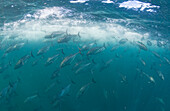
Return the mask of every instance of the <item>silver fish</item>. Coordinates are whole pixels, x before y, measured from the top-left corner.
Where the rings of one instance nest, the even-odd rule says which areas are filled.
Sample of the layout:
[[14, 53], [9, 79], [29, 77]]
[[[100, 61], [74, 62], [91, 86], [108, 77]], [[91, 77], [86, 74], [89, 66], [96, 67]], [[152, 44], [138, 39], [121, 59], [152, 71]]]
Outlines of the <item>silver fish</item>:
[[62, 36], [66, 33], [65, 32], [59, 31], [54, 31], [56, 32], [52, 32], [51, 34], [45, 36], [44, 38], [47, 39], [52, 39], [57, 37]]
[[120, 40], [119, 43], [120, 44], [124, 44], [129, 40], [126, 38], [124, 38]]
[[55, 55], [51, 57], [48, 58], [45, 64], [45, 66], [47, 66], [55, 62], [58, 58], [59, 54]]
[[149, 83], [152, 82], [150, 83], [155, 83], [155, 81], [153, 77], [148, 75], [144, 72], [141, 73], [146, 76], [150, 81]]
[[77, 94], [77, 98], [76, 96], [77, 99], [81, 97], [87, 90], [88, 90], [89, 86], [93, 83], [91, 82], [85, 85], [80, 88]]
[[65, 43], [69, 42], [72, 38], [72, 36], [70, 35], [65, 35], [65, 36], [58, 39], [57, 42], [60, 43]]
[[80, 50], [82, 51], [86, 51], [93, 47], [96, 43], [94, 42], [92, 43], [86, 44], [81, 47]]
[[158, 58], [160, 58], [160, 56], [157, 52], [153, 51], [152, 50], [153, 55]]
[[99, 53], [105, 50], [106, 49], [105, 42], [102, 47], [95, 47], [90, 49], [87, 53], [87, 55], [94, 55]]
[[164, 59], [170, 66], [170, 62], [168, 58], [164, 57]]
[[161, 71], [157, 71], [158, 75], [161, 80], [164, 80], [165, 78]]
[[152, 46], [152, 42], [148, 40], [147, 43], [148, 46]]
[[53, 73], [52, 72], [51, 79], [55, 79], [56, 77], [60, 76], [60, 68], [56, 69]]
[[141, 42], [137, 41], [136, 44], [140, 49], [147, 51], [148, 50], [146, 46], [147, 45], [145, 45]]
[[15, 69], [17, 69], [23, 66], [27, 61], [27, 60], [31, 58], [31, 55], [26, 55], [24, 56], [20, 59], [19, 59], [14, 68]]
[[144, 67], [146, 64], [146, 63], [141, 57], [140, 60]]
[[25, 43], [19, 43], [17, 44], [13, 45], [15, 46], [10, 46], [5, 52], [5, 53], [9, 53], [13, 51], [17, 50], [23, 47]]
[[64, 58], [65, 59], [61, 62], [60, 67], [61, 68], [71, 64], [74, 60], [77, 55], [78, 54], [82, 52], [78, 52], [76, 53], [71, 55]]
[[37, 56], [41, 55], [45, 53], [46, 53], [49, 49], [51, 47], [47, 46], [42, 48], [37, 52]]
[[38, 97], [38, 95], [36, 93], [35, 95], [27, 97], [24, 101], [24, 103], [30, 102], [34, 100], [34, 99]]
[[91, 64], [92, 63], [88, 63], [81, 66], [81, 67], [77, 69], [75, 73], [76, 73], [76, 74], [81, 72], [82, 71], [83, 71], [88, 68]]
[[111, 59], [106, 62], [103, 62], [103, 64], [100, 69], [99, 72], [100, 70], [100, 72], [109, 67], [113, 60], [114, 59]]

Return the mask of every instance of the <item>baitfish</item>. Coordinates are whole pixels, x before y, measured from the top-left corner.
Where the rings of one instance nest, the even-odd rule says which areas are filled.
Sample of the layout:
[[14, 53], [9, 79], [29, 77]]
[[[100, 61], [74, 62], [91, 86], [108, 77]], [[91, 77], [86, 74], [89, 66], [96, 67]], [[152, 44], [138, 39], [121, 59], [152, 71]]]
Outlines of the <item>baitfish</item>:
[[152, 53], [155, 57], [160, 58], [160, 56], [157, 52], [153, 51], [152, 52]]
[[60, 76], [60, 68], [59, 68], [55, 70], [52, 74], [50, 78], [53, 79], [54, 79], [59, 76]]
[[76, 53], [69, 56], [65, 57], [63, 61], [61, 62], [60, 67], [61, 68], [71, 64], [74, 60], [77, 55], [77, 54], [81, 53], [80, 54], [82, 53], [80, 51]]
[[23, 66], [27, 61], [27, 60], [31, 58], [32, 56], [30, 54], [28, 55], [23, 56], [21, 59], [19, 59], [14, 68], [15, 69], [17, 69]]
[[27, 97], [24, 101], [24, 103], [27, 103], [32, 101], [39, 96], [36, 94], [35, 95]]
[[48, 46], [46, 46], [42, 48], [37, 52], [37, 56], [41, 55], [45, 53], [49, 50], [50, 47]]
[[129, 40], [126, 38], [124, 38], [120, 40], [119, 43], [120, 44], [124, 44]]
[[99, 47], [95, 47], [90, 49], [87, 53], [86, 55], [94, 55], [99, 53], [105, 50], [106, 48], [106, 47], [104, 42], [103, 46]]
[[92, 81], [81, 87], [78, 92], [76, 97], [77, 99], [81, 97], [83, 94], [84, 96], [84, 93], [88, 90], [89, 86], [93, 83], [97, 83], [96, 82], [93, 78]]
[[23, 47], [25, 43], [19, 43], [17, 44], [13, 45], [15, 46], [10, 46], [5, 52], [5, 53], [9, 53], [13, 51], [18, 50]]
[[88, 63], [81, 66], [81, 67], [77, 69], [75, 73], [77, 74], [78, 73], [85, 70], [86, 69], [92, 64], [90, 63]]
[[103, 61], [103, 65], [101, 66], [99, 70], [100, 72], [109, 67], [113, 60], [114, 59], [111, 59], [106, 62]]
[[58, 58], [59, 54], [57, 54], [53, 56], [48, 58], [45, 64], [45, 66], [47, 66], [55, 62]]
[[91, 43], [83, 45], [81, 48], [78, 48], [82, 51], [86, 51], [93, 47], [96, 43], [97, 42], [93, 42]]
[[148, 50], [146, 46], [147, 45], [145, 45], [141, 42], [137, 41], [136, 44], [140, 49], [147, 51]]
[[148, 40], [147, 43], [148, 46], [152, 46], [152, 42]]
[[68, 85], [63, 89], [62, 90], [60, 94], [59, 93], [59, 98], [60, 98], [68, 94], [70, 90], [71, 84]]
[[59, 31], [54, 31], [56, 32], [52, 32], [51, 34], [45, 36], [44, 38], [47, 39], [51, 39], [61, 36], [65, 34], [65, 32]]
[[165, 78], [161, 71], [157, 71], [158, 75], [161, 80], [164, 80]]

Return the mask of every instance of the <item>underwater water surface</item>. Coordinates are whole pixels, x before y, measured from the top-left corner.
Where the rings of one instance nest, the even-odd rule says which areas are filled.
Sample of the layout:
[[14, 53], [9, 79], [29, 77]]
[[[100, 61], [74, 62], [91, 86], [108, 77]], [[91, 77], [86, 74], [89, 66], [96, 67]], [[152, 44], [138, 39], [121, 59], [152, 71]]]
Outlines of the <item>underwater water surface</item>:
[[170, 111], [170, 36], [170, 25], [169, 0], [80, 0], [0, 0], [0, 111]]

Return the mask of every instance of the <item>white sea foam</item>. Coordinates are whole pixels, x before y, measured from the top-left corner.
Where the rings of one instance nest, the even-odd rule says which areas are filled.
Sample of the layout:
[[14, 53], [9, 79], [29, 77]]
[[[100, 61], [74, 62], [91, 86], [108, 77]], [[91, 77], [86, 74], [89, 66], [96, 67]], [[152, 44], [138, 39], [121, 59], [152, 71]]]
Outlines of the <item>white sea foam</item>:
[[147, 3], [136, 0], [128, 0], [130, 1], [126, 1], [124, 2], [119, 4], [119, 7], [123, 8], [122, 7], [124, 8], [137, 10], [144, 11], [146, 9], [150, 11], [151, 12], [155, 12], [154, 8], [155, 9], [159, 9], [160, 7], [161, 6], [152, 5], [151, 3]]
[[84, 3], [88, 1], [90, 0], [75, 0], [73, 1], [71, 0], [70, 3]]
[[109, 0], [104, 0], [106, 1], [102, 1], [102, 3], [109, 3], [107, 4], [111, 3], [115, 3], [113, 1]]
[[[18, 35], [20, 39], [26, 39], [32, 41], [37, 41], [44, 40], [44, 36], [51, 33], [55, 31], [61, 31], [65, 32], [67, 29], [69, 34], [77, 34], [79, 31], [82, 38], [82, 40], [97, 40], [101, 42], [107, 42], [105, 41], [114, 42], [114, 37], [118, 41], [123, 38], [127, 38], [130, 42], [136, 41], [140, 41], [143, 36], [146, 40], [150, 37], [150, 33], [142, 33], [137, 30], [135, 31], [119, 24], [117, 24], [122, 22], [122, 19], [114, 19], [108, 20], [101, 22], [95, 22], [90, 20], [84, 19], [84, 15], [78, 14], [77, 13], [78, 17], [68, 17], [66, 16], [74, 15], [73, 11], [60, 7], [52, 7], [48, 8], [42, 9], [36, 11], [35, 13], [31, 14], [30, 13], [25, 15], [24, 19], [14, 22], [4, 24], [4, 28], [2, 34], [7, 36], [8, 37], [12, 35]], [[131, 22], [125, 19], [124, 18], [123, 22], [127, 23]]]

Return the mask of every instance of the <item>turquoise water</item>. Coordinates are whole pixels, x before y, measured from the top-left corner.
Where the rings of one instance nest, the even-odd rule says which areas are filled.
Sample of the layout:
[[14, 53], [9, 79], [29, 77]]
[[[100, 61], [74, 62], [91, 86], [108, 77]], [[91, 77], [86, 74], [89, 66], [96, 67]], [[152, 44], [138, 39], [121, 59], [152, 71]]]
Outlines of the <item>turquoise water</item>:
[[0, 3], [0, 78], [0, 111], [90, 111], [170, 111], [170, 82], [170, 55], [169, 32], [169, 15], [168, 0], [154, 1], [150, 0], [132, 1], [116, 0], [118, 1], [86, 0], [73, 1], [65, 0], [45, 0], [41, 1], [31, 0], [14, 0], [2, 1]]

